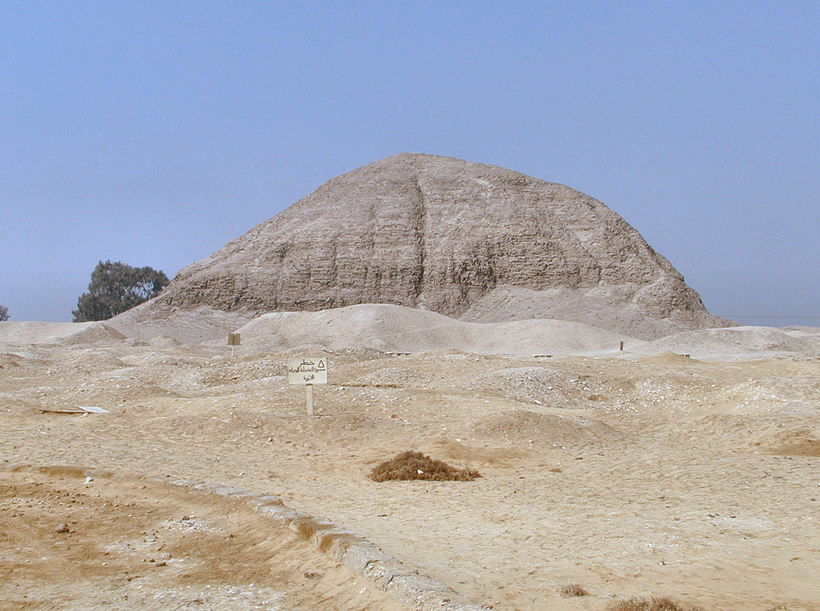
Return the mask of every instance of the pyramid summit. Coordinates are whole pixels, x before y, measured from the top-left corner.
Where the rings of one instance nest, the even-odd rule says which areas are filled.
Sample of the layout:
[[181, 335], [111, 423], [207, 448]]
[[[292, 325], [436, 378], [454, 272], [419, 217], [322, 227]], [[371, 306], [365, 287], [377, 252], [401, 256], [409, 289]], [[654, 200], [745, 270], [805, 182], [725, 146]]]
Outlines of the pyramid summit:
[[593, 324], [648, 339], [687, 329], [726, 325], [706, 311], [697, 293], [685, 284], [682, 276], [623, 219], [600, 202], [576, 190], [498, 167], [427, 154], [398, 154], [335, 177], [304, 198], [207, 257], [181, 270], [168, 288], [147, 307], [165, 310], [190, 310], [204, 306], [224, 311], [251, 313], [327, 309], [367, 303], [393, 304], [425, 309], [470, 321], [500, 321], [521, 319], [554, 318]]

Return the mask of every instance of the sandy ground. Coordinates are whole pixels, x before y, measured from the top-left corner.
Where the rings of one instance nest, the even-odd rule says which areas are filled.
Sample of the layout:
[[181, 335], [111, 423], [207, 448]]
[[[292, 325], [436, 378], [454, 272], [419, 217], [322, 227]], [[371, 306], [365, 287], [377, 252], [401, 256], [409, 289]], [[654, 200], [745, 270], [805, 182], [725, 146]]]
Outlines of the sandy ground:
[[0, 563], [0, 607], [11, 609], [43, 608], [106, 609], [158, 608], [371, 609], [399, 609], [397, 604], [364, 580], [358, 580], [319, 551], [310, 549], [293, 533], [267, 525], [245, 503], [189, 493], [166, 484], [103, 473], [88, 477], [78, 469], [59, 467], [0, 471], [0, 539], [4, 548]]
[[[15, 344], [8, 332], [0, 352], [0, 608], [20, 608], [50, 601], [58, 607], [247, 608], [390, 608], [394, 603], [315, 549], [305, 546], [235, 501], [181, 490], [162, 483], [166, 476], [221, 482], [255, 492], [279, 495], [288, 505], [362, 534], [390, 554], [478, 602], [499, 609], [606, 609], [614, 600], [655, 594], [708, 609], [820, 609], [820, 471], [820, 360], [806, 355], [710, 362], [669, 353], [643, 357], [543, 357], [481, 355], [450, 350], [391, 356], [369, 349], [327, 351], [330, 384], [315, 389], [316, 417], [305, 416], [304, 389], [286, 385], [285, 360], [306, 351], [272, 352], [248, 345], [232, 355], [226, 346], [139, 342], [103, 334], [73, 342], [60, 337], [33, 343], [28, 341]], [[367, 474], [374, 465], [410, 448], [481, 472], [474, 482], [372, 482]], [[75, 465], [107, 472], [89, 481], [69, 469], [36, 469], [46, 465]], [[110, 413], [79, 415], [45, 412], [83, 405], [104, 407]], [[563, 599], [558, 589], [575, 582], [590, 595]]]

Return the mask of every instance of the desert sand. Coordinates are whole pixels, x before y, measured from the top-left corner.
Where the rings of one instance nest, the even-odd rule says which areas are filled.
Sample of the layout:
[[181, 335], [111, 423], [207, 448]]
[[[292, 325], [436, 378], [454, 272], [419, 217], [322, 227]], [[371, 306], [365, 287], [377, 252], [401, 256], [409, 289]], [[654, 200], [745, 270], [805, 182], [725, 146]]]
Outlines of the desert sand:
[[[403, 609], [402, 603], [298, 535], [256, 513], [243, 501], [178, 486], [178, 478], [222, 484], [279, 498], [288, 506], [362, 535], [394, 558], [478, 604], [497, 609], [606, 609], [618, 600], [656, 595], [706, 609], [820, 609], [820, 481], [817, 461], [820, 456], [820, 329], [743, 327], [689, 331], [648, 342], [579, 323], [552, 321], [471, 323], [397, 306], [359, 306], [335, 310], [220, 319], [213, 312], [187, 313], [174, 328], [123, 318], [110, 324], [0, 323], [0, 608], [192, 608]], [[411, 448], [482, 475], [474, 482], [375, 482], [367, 476], [375, 465]], [[287, 385], [285, 361], [303, 355], [328, 358], [329, 384], [315, 387], [315, 416], [306, 416], [304, 388]], [[243, 344], [232, 353], [223, 334], [227, 328], [241, 332]], [[559, 589], [578, 583], [589, 595], [566, 599]], [[61, 413], [81, 406], [102, 407], [107, 413]]]

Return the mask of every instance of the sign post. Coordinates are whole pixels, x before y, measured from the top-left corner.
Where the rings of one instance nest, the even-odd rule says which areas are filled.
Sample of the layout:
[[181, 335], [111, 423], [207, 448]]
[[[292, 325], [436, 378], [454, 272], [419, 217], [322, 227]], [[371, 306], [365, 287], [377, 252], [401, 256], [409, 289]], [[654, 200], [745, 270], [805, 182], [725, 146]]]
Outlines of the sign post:
[[241, 334], [237, 332], [233, 332], [228, 334], [228, 344], [231, 348], [231, 354], [233, 357], [234, 353], [235, 346], [241, 345]]
[[314, 415], [313, 392], [313, 385], [318, 384], [327, 384], [327, 360], [324, 358], [302, 358], [298, 359], [291, 359], [287, 361], [288, 383], [292, 385], [305, 385], [306, 389], [306, 409], [309, 416]]
[[313, 397], [313, 384], [308, 384], [305, 386], [306, 390], [306, 408], [308, 416], [314, 416]]

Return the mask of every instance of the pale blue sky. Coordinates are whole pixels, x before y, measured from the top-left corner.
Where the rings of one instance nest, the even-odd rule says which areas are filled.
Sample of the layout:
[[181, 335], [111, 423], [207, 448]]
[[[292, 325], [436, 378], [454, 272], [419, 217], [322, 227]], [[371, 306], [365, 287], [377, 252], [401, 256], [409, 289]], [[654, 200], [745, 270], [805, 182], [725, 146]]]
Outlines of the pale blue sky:
[[737, 319], [747, 324], [820, 324], [820, 103], [820, 2], [250, 2], [141, 2], [0, 2], [0, 299], [14, 320], [68, 320], [97, 260], [111, 259], [162, 269], [170, 276], [288, 206], [334, 176], [397, 152], [425, 152], [498, 165], [580, 189], [617, 211], [678, 268], [714, 314], [779, 317]]

